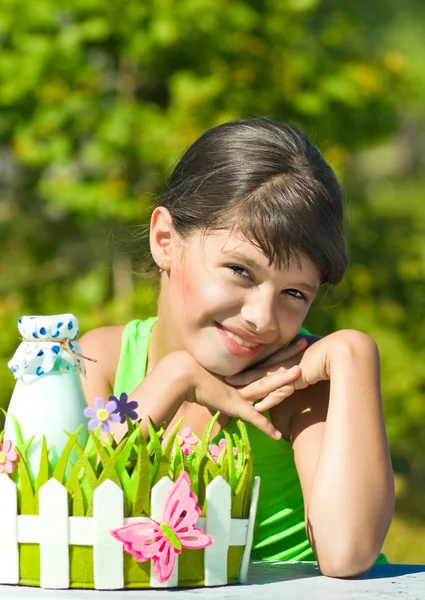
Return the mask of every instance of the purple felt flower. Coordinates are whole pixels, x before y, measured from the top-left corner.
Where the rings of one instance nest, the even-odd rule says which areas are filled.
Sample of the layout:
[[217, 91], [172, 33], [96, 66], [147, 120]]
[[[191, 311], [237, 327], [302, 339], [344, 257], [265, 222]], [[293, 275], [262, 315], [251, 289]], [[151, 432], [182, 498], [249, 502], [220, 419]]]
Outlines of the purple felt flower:
[[110, 431], [110, 422], [119, 422], [120, 418], [118, 414], [116, 414], [117, 404], [114, 400], [109, 400], [104, 406], [104, 400], [100, 397], [96, 397], [94, 400], [95, 408], [89, 407], [84, 410], [85, 416], [89, 418], [88, 429], [95, 430], [100, 425], [103, 432], [108, 434]]
[[128, 402], [128, 394], [124, 392], [120, 394], [119, 400], [116, 396], [110, 396], [109, 400], [115, 402], [117, 406], [116, 411], [119, 414], [121, 423], [124, 423], [127, 417], [133, 420], [137, 420], [138, 416], [137, 412], [134, 411], [138, 406], [138, 402], [134, 401]]

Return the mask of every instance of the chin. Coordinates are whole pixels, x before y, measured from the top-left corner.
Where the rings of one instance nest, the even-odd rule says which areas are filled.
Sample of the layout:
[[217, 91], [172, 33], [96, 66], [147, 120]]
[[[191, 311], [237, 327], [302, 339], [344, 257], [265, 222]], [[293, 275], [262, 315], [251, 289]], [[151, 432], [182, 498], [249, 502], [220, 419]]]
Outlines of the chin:
[[229, 377], [238, 373], [244, 369], [240, 369], [220, 367], [213, 366], [212, 368], [204, 367], [216, 375], [224, 377]]
[[219, 361], [212, 361], [210, 356], [208, 357], [197, 356], [196, 354], [192, 354], [196, 360], [202, 367], [216, 375], [224, 377], [228, 377], [236, 374], [242, 371], [247, 368], [248, 364], [241, 364], [237, 365], [234, 360], [228, 359], [223, 359]]
[[225, 350], [220, 346], [215, 345], [208, 340], [202, 340], [202, 342], [187, 344], [186, 349], [202, 367], [216, 375], [224, 377], [229, 377], [237, 374], [252, 366], [263, 359], [258, 355], [251, 358], [246, 358], [238, 357]]

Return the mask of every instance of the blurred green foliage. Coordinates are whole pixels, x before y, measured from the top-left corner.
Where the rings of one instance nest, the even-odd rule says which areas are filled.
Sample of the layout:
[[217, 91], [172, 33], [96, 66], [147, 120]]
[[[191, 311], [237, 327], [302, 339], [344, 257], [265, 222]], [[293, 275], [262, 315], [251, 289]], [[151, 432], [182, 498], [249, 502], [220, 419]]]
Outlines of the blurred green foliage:
[[7, 405], [14, 382], [5, 365], [18, 343], [17, 318], [23, 314], [51, 314], [71, 311], [79, 317], [81, 330], [155, 313], [155, 283], [141, 276], [146, 249], [146, 227], [152, 202], [182, 151], [205, 129], [227, 120], [260, 114], [301, 126], [316, 141], [342, 179], [350, 202], [347, 222], [351, 251], [351, 267], [344, 282], [334, 290], [326, 290], [311, 312], [307, 326], [323, 335], [337, 328], [356, 327], [374, 336], [381, 350], [386, 419], [396, 469], [425, 485], [425, 414], [425, 223], [422, 136], [424, 125], [420, 107], [425, 95], [424, 51], [420, 0], [403, 3], [392, 0], [151, 0], [69, 0], [63, 5], [52, 0], [2, 0], [0, 8], [0, 223], [1, 274], [0, 281], [0, 405]]

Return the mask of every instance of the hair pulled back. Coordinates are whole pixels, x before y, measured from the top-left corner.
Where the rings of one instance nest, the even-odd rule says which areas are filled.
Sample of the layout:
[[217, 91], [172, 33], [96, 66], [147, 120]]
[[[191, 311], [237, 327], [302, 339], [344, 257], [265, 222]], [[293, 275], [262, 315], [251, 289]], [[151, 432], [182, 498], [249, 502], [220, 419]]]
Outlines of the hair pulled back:
[[207, 131], [186, 151], [171, 175], [160, 201], [171, 213], [175, 230], [184, 239], [196, 232], [207, 232], [220, 229], [231, 229], [240, 233], [258, 247], [268, 259], [269, 263], [281, 268], [301, 253], [308, 257], [319, 270], [322, 283], [336, 283], [340, 281], [347, 267], [347, 256], [343, 228], [343, 211], [342, 192], [335, 175], [319, 151], [299, 129], [264, 118], [254, 118], [225, 123]]

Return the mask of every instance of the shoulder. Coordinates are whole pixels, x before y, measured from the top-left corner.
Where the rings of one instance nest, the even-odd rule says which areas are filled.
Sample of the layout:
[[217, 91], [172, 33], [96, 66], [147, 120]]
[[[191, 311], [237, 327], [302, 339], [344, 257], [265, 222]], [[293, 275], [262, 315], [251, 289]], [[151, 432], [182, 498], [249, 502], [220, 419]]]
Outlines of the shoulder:
[[85, 361], [87, 371], [93, 373], [103, 374], [107, 381], [112, 384], [115, 377], [116, 370], [120, 356], [122, 335], [125, 328], [124, 324], [119, 326], [110, 326], [94, 329], [84, 334], [79, 341], [82, 350], [82, 354], [89, 359]]
[[87, 332], [80, 338], [79, 342], [83, 350], [93, 350], [105, 352], [109, 352], [115, 349], [118, 344], [118, 355], [119, 353], [119, 347], [124, 329], [125, 329], [125, 325], [120, 325], [118, 326], [107, 326], [94, 329]]

